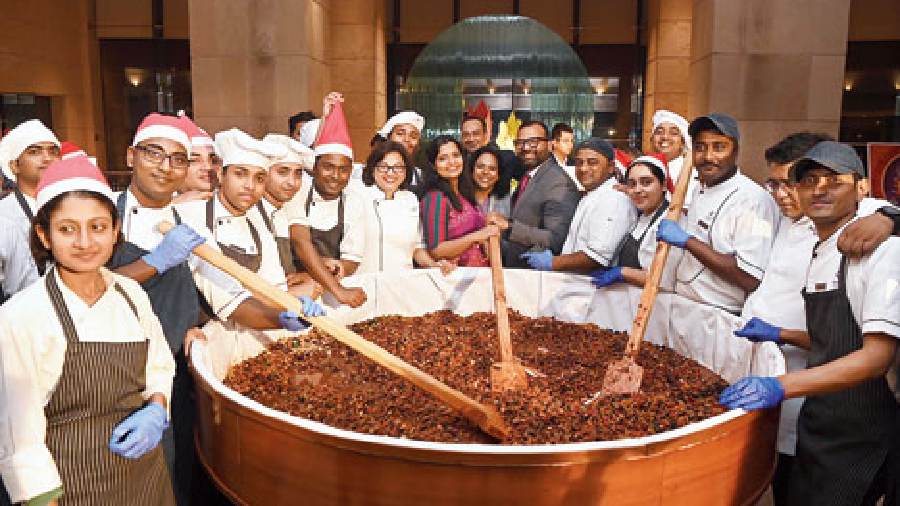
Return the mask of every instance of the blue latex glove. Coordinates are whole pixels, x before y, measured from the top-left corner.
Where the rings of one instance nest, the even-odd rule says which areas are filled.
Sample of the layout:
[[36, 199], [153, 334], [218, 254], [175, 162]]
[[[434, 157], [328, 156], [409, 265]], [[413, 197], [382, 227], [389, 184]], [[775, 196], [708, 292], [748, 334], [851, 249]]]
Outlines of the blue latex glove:
[[164, 431], [168, 426], [167, 414], [166, 409], [156, 402], [151, 402], [133, 413], [114, 428], [108, 446], [112, 452], [124, 458], [135, 459], [139, 458], [156, 447], [160, 441]]
[[[281, 327], [292, 332], [297, 332], [305, 330], [310, 327], [310, 324], [294, 311], [282, 311], [278, 317]], [[303, 306], [304, 316], [309, 316], [313, 317], [326, 315], [323, 307], [308, 296], [301, 296], [299, 299]]]
[[774, 377], [747, 376], [743, 378], [723, 391], [720, 396], [719, 403], [731, 409], [741, 408], [748, 411], [769, 408], [779, 405], [784, 399], [785, 393], [783, 387], [778, 379]]
[[622, 267], [618, 266], [615, 266], [608, 269], [595, 271], [591, 275], [593, 285], [598, 288], [601, 288], [625, 281], [622, 271]]
[[781, 328], [770, 324], [757, 317], [753, 317], [747, 322], [743, 328], [735, 331], [734, 333], [736, 336], [745, 338], [753, 342], [769, 342], [780, 343], [781, 339], [780, 336]]
[[143, 256], [142, 260], [155, 269], [159, 275], [187, 260], [194, 248], [205, 242], [204, 238], [198, 234], [189, 226], [185, 224], [179, 224], [166, 234], [158, 246], [150, 252]]
[[548, 271], [552, 270], [553, 253], [549, 250], [543, 250], [545, 251], [533, 252], [525, 252], [520, 255], [520, 259], [525, 260], [532, 269], [543, 271]]
[[683, 230], [675, 221], [663, 218], [660, 222], [657, 232], [657, 239], [678, 247], [681, 248], [685, 248], [687, 242], [692, 236]]

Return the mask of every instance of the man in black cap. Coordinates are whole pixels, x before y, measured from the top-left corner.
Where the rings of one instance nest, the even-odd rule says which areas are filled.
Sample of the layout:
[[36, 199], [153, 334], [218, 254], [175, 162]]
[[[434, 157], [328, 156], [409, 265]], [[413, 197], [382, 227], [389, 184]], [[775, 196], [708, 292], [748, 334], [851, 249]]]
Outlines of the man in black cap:
[[525, 252], [521, 256], [533, 269], [589, 273], [598, 269], [612, 267], [617, 248], [623, 237], [631, 231], [637, 220], [636, 208], [625, 194], [614, 187], [617, 182], [613, 175], [615, 171], [615, 156], [613, 146], [605, 139], [591, 138], [579, 145], [574, 154], [576, 177], [585, 189], [586, 193], [579, 203], [571, 223], [568, 234], [560, 255], [554, 256], [551, 250]]
[[765, 190], [739, 171], [736, 163], [740, 138], [737, 123], [732, 117], [720, 113], [714, 113], [696, 118], [689, 126], [689, 133], [693, 140], [693, 161], [701, 184], [695, 191], [683, 228], [676, 222], [665, 219], [661, 220], [657, 235], [659, 239], [686, 250], [676, 268], [675, 290], [677, 294], [693, 301], [714, 306], [735, 314], [740, 312], [747, 295], [756, 289], [766, 267], [780, 214], [775, 202]]
[[723, 391], [719, 401], [729, 408], [762, 409], [777, 406], [786, 398], [807, 397], [799, 414], [796, 456], [792, 468], [789, 504], [874, 505], [882, 494], [896, 488], [896, 470], [898, 427], [898, 407], [885, 376], [894, 360], [900, 328], [900, 238], [889, 237], [870, 254], [854, 260], [843, 256], [838, 248], [838, 239], [847, 226], [857, 218], [864, 168], [852, 147], [832, 141], [823, 141], [813, 147], [792, 169], [801, 208], [815, 225], [818, 240], [808, 266], [803, 294], [807, 326], [806, 332], [783, 332], [779, 340], [809, 350], [807, 368], [774, 378], [749, 376]]

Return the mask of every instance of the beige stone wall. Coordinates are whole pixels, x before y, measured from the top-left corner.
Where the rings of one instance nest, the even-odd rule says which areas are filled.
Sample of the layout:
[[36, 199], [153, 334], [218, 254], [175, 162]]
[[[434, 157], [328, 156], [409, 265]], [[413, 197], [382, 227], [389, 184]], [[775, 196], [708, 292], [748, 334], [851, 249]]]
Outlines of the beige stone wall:
[[728, 113], [739, 119], [742, 136], [740, 162], [744, 171], [759, 180], [765, 175], [764, 149], [789, 133], [801, 130], [822, 131], [836, 136], [840, 119], [850, 0], [694, 0], [693, 7], [689, 103], [688, 112], [690, 117], [716, 110]]
[[51, 2], [31, 2], [24, 0], [4, 0], [0, 17], [0, 93], [27, 93], [53, 97], [52, 104], [53, 128], [60, 139], [69, 140], [83, 147], [91, 153], [101, 154], [100, 163], [104, 162], [102, 154], [106, 152], [99, 135], [103, 130], [99, 104], [99, 72], [96, 37], [91, 29], [93, 16], [93, 2], [89, 0], [71, 0]]

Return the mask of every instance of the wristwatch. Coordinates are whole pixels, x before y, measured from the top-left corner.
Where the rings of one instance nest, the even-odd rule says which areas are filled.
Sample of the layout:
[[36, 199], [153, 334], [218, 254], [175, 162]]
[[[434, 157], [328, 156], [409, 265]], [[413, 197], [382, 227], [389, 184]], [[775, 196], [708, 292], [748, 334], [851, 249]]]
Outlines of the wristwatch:
[[893, 221], [894, 225], [892, 235], [896, 236], [900, 235], [900, 208], [893, 206], [884, 206], [875, 211], [889, 218]]

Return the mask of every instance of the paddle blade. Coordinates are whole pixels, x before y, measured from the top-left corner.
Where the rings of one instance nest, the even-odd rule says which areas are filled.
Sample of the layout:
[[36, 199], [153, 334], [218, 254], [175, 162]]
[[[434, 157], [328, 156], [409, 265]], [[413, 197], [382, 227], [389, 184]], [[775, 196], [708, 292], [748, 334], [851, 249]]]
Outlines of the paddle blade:
[[642, 382], [643, 372], [643, 368], [636, 363], [633, 358], [628, 357], [610, 363], [607, 369], [601, 391], [601, 395], [633, 394], [638, 392]]
[[493, 392], [500, 392], [512, 390], [522, 390], [527, 388], [528, 384], [527, 371], [522, 365], [516, 362], [498, 362], [491, 365], [491, 387]]

